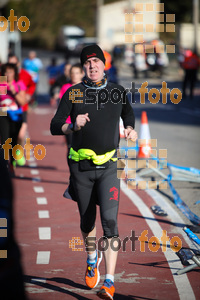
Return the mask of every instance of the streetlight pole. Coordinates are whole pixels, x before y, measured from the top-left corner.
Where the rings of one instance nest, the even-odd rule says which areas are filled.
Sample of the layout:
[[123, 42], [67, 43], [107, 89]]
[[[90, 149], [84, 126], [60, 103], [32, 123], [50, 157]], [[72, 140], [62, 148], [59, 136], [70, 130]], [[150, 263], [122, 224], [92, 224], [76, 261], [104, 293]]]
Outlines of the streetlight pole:
[[104, 0], [97, 0], [96, 3], [96, 36], [99, 43], [100, 35], [100, 9], [104, 4]]
[[198, 47], [198, 33], [199, 17], [199, 0], [193, 0], [193, 17], [194, 33], [194, 51], [197, 51]]
[[130, 14], [131, 12], [132, 5], [131, 0], [128, 0], [128, 8]]

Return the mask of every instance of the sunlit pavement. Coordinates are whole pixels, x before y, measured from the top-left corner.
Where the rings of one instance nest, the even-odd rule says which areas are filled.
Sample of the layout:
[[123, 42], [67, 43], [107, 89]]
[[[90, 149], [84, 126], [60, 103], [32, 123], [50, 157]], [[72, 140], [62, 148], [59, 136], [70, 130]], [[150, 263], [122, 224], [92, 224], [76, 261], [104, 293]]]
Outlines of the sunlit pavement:
[[[63, 197], [63, 193], [67, 186], [69, 179], [69, 174], [66, 157], [66, 146], [63, 137], [50, 136], [49, 125], [55, 110], [46, 105], [39, 105], [36, 109], [32, 110], [28, 117], [30, 142], [35, 146], [41, 143], [46, 149], [46, 156], [41, 160], [37, 160], [33, 154], [25, 166], [16, 169], [16, 177], [13, 181], [15, 189], [15, 232], [21, 250], [24, 273], [25, 288], [29, 299], [97, 299], [96, 292], [103, 282], [103, 275], [98, 286], [94, 290], [90, 290], [85, 286], [84, 277], [86, 266], [86, 254], [82, 245], [74, 245], [78, 249], [84, 250], [74, 251], [69, 246], [71, 242], [81, 240], [81, 235], [79, 227], [79, 216], [76, 203]], [[143, 190], [128, 190], [122, 181], [119, 215], [119, 227], [121, 246], [116, 270], [115, 283], [116, 293], [114, 299], [193, 299], [197, 299], [200, 292], [200, 274], [198, 269], [183, 275], [174, 275], [178, 269], [183, 267], [179, 259], [168, 242], [166, 249], [162, 249], [160, 244], [152, 244], [154, 235], [160, 240], [165, 229], [170, 240], [176, 236], [175, 240], [182, 242], [182, 246], [188, 247], [181, 229], [184, 223], [181, 219], [173, 217], [175, 212], [171, 206], [168, 217], [158, 217], [151, 212], [150, 207], [157, 202]], [[134, 232], [135, 236], [139, 238], [146, 229], [147, 242], [143, 243], [130, 238]], [[97, 239], [102, 236], [99, 214], [97, 220]], [[100, 273], [104, 275], [104, 262], [100, 266]]]

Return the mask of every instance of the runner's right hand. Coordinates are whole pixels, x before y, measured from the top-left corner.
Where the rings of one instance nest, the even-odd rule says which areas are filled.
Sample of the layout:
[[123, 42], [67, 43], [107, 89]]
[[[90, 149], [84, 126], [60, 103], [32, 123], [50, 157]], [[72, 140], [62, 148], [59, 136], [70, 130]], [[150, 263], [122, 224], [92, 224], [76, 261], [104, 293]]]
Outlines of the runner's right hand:
[[88, 113], [84, 114], [81, 114], [76, 117], [75, 127], [75, 131], [78, 130], [82, 129], [80, 128], [83, 127], [84, 127], [87, 121], [90, 122], [90, 120], [88, 116]]

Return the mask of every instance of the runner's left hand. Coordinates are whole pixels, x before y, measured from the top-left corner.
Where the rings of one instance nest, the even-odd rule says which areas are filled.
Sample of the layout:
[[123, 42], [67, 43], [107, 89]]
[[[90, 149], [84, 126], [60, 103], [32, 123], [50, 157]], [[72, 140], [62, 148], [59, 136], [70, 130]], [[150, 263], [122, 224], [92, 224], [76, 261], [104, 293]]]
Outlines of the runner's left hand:
[[130, 128], [126, 128], [124, 131], [125, 138], [126, 140], [130, 139], [134, 141], [136, 141], [138, 137], [137, 133], [134, 129]]

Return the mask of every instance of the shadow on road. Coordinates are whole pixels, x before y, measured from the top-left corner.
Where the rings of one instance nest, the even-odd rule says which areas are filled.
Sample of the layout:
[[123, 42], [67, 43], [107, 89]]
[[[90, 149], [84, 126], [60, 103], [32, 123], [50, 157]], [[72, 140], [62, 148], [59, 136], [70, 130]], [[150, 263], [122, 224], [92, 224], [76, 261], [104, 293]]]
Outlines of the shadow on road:
[[[77, 299], [82, 300], [86, 300], [90, 299], [88, 296], [86, 297], [79, 295], [76, 293], [71, 291], [66, 288], [60, 287], [53, 284], [42, 282], [39, 281], [44, 278], [27, 275], [24, 275], [24, 281], [25, 283], [29, 283], [54, 291], [69, 295]], [[53, 282], [55, 282], [67, 285], [76, 289], [82, 289], [84, 293], [85, 290], [90, 290], [87, 286], [77, 283], [69, 279], [60, 277], [54, 277], [52, 278], [45, 278], [45, 280]], [[136, 299], [151, 300], [155, 300], [155, 298], [150, 298], [133, 295], [126, 296], [122, 294], [115, 293], [115, 300], [121, 300]]]
[[[44, 278], [27, 275], [25, 275], [24, 278], [24, 282], [26, 283], [30, 283], [44, 288], [62, 293], [67, 294], [77, 299], [84, 300], [88, 300], [88, 297], [81, 296], [74, 292], [70, 291], [66, 289], [49, 283], [41, 282], [38, 280], [44, 279]], [[78, 288], [84, 290], [88, 289], [87, 287], [81, 284], [76, 283], [73, 281], [66, 278], [60, 278], [54, 277], [56, 278], [46, 278], [47, 281], [52, 281], [65, 284], [75, 288]]]
[[153, 221], [157, 221], [157, 222], [171, 225], [175, 227], [179, 227], [182, 228], [184, 226], [189, 226], [189, 224], [178, 223], [174, 223], [168, 220], [160, 219], [161, 218], [156, 218], [144, 217], [140, 215], [131, 214], [127, 213], [120, 213], [120, 214], [134, 217], [138, 218], [151, 220]]
[[15, 179], [20, 180], [32, 181], [45, 183], [56, 184], [61, 184], [68, 185], [69, 183], [68, 181], [62, 182], [64, 181], [55, 181], [40, 179], [40, 180], [36, 178], [30, 177], [25, 177], [15, 176]]

